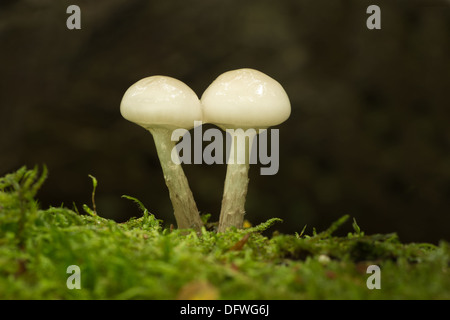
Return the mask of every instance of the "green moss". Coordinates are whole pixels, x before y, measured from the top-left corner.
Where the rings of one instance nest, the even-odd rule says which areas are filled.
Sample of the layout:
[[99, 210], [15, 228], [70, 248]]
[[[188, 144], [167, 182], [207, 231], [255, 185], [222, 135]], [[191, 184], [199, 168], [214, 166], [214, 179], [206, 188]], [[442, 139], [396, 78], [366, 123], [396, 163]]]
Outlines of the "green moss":
[[[174, 299], [178, 298], [243, 299], [450, 299], [450, 279], [449, 274], [450, 250], [448, 244], [443, 242], [437, 246], [429, 244], [402, 244], [395, 234], [381, 235], [365, 235], [353, 220], [354, 231], [343, 238], [332, 235], [340, 226], [348, 222], [348, 216], [344, 216], [323, 232], [305, 235], [303, 230], [300, 234], [290, 235], [274, 233], [271, 237], [262, 234], [282, 220], [276, 218], [254, 227], [217, 234], [210, 223], [211, 231], [203, 228], [201, 233], [164, 229], [160, 221], [135, 198], [124, 196], [137, 204], [142, 216], [121, 224], [102, 218], [95, 208], [95, 188], [97, 182], [94, 177], [93, 209], [83, 205], [85, 213], [62, 207], [41, 209], [35, 199], [36, 193], [46, 177], [46, 169], [40, 175], [37, 169], [31, 170], [21, 169], [0, 179], [0, 299]], [[368, 265], [377, 264], [381, 270], [381, 289], [369, 290], [366, 285]], [[81, 273], [81, 289], [68, 289], [66, 282], [69, 276], [66, 268], [71, 265], [79, 266]]]

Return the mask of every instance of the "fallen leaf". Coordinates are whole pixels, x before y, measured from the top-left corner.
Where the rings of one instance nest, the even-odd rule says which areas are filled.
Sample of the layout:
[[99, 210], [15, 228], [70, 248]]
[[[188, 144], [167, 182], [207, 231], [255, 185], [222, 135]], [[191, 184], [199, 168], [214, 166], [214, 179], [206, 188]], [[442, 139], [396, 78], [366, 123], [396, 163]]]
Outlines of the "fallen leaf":
[[233, 247], [230, 248], [230, 251], [238, 251], [242, 250], [243, 246], [247, 243], [248, 239], [249, 239], [250, 233], [247, 233], [242, 239], [235, 243]]
[[195, 280], [186, 284], [182, 287], [178, 293], [177, 298], [179, 300], [215, 300], [219, 299], [219, 290], [207, 281], [199, 281]]

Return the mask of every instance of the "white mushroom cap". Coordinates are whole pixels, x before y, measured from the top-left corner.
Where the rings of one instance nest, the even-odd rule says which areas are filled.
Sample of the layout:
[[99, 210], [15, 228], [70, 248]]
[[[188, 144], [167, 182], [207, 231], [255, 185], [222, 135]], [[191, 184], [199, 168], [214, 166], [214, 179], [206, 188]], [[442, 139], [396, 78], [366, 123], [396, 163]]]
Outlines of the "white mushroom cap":
[[275, 80], [262, 72], [252, 69], [245, 68], [226, 72], [221, 75], [206, 89], [201, 98], [203, 113], [203, 121], [213, 123], [224, 129], [229, 128], [265, 128], [279, 124], [285, 121], [290, 116], [291, 108], [289, 99], [283, 87]]
[[194, 127], [194, 121], [202, 121], [202, 115], [201, 105], [198, 97], [192, 89], [182, 82], [176, 79], [165, 76], [152, 76], [140, 80], [131, 86], [125, 93], [122, 99], [120, 107], [120, 112], [124, 118], [141, 126], [147, 129], [155, 127], [181, 128], [190, 129]]

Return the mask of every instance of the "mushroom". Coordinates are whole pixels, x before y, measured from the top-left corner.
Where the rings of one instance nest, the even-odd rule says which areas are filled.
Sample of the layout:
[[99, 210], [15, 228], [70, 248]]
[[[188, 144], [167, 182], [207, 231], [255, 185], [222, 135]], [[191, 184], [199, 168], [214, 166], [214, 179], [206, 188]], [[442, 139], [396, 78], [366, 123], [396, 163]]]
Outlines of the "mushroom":
[[141, 126], [148, 130], [153, 136], [157, 151], [172, 204], [178, 228], [183, 229], [192, 228], [197, 231], [201, 231], [202, 222], [186, 177], [179, 161], [173, 160], [174, 155], [172, 151], [175, 147], [176, 141], [172, 141], [172, 131], [181, 128], [188, 130], [194, 127], [194, 121], [202, 120], [202, 112], [200, 102], [194, 91], [181, 81], [167, 76], [152, 76], [140, 80], [134, 84], [125, 92], [120, 105], [120, 112], [124, 118]]
[[218, 232], [223, 232], [230, 227], [242, 228], [245, 211], [245, 202], [248, 186], [249, 154], [253, 140], [258, 130], [263, 130], [283, 122], [289, 117], [291, 111], [289, 98], [281, 85], [275, 80], [262, 72], [252, 69], [244, 68], [223, 73], [206, 89], [201, 98], [204, 122], [208, 122], [216, 125], [231, 134], [231, 148], [229, 154], [219, 222]]

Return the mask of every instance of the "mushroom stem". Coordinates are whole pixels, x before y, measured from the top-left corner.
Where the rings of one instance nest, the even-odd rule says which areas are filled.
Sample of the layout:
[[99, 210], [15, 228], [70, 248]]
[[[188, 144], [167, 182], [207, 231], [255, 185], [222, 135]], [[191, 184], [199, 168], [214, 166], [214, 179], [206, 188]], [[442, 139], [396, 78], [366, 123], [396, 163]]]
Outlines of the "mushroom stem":
[[171, 140], [172, 131], [161, 127], [147, 129], [152, 133], [163, 172], [165, 181], [169, 191], [169, 195], [171, 200], [177, 224], [179, 229], [187, 229], [191, 228], [198, 232], [200, 231], [203, 225], [194, 199], [187, 180], [181, 165], [173, 162], [171, 154], [172, 150], [175, 146], [175, 141]]
[[219, 223], [218, 232], [224, 232], [230, 227], [242, 228], [245, 214], [245, 203], [248, 187], [249, 180], [248, 176], [251, 147], [256, 133], [254, 131], [249, 134], [239, 130], [226, 131], [231, 134], [231, 142], [230, 153], [228, 159], [227, 170], [222, 201]]

